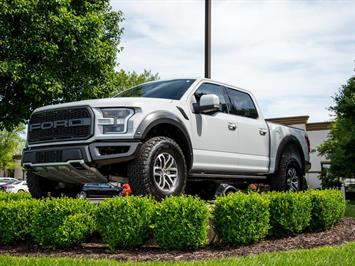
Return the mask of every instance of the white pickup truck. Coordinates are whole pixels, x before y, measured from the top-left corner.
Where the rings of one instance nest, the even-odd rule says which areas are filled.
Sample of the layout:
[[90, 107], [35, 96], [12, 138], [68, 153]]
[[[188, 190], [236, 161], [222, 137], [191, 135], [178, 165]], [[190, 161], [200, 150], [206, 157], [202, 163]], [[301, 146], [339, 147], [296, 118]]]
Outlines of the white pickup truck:
[[266, 122], [252, 94], [240, 88], [207, 79], [173, 79], [146, 83], [127, 90], [112, 98], [80, 101], [43, 107], [35, 110], [29, 121], [27, 143], [23, 153], [22, 165], [28, 171], [27, 176], [28, 187], [32, 195], [37, 198], [51, 194], [62, 193], [75, 195], [81, 188], [84, 183], [126, 179], [135, 194], [150, 194], [157, 198], [184, 193], [186, 188], [189, 193], [202, 194], [218, 183], [262, 182], [269, 183], [272, 190], [300, 190], [303, 177], [310, 167], [309, 158], [309, 142], [305, 131], [299, 129]]

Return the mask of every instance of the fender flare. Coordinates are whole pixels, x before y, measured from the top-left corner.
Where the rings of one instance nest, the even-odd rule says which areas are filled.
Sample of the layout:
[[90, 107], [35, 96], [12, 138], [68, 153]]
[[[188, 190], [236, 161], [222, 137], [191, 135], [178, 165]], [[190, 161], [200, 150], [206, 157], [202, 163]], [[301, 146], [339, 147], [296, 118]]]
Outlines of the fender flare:
[[156, 126], [160, 124], [168, 124], [174, 126], [179, 129], [182, 133], [188, 145], [187, 145], [190, 163], [192, 167], [193, 157], [193, 151], [191, 139], [187, 129], [184, 124], [178, 116], [171, 112], [165, 111], [156, 111], [149, 114], [142, 120], [134, 134], [134, 138], [139, 139], [145, 139], [150, 130]]
[[301, 145], [299, 141], [295, 136], [289, 135], [290, 136], [286, 136], [281, 142], [279, 146], [276, 154], [275, 165], [275, 173], [279, 172], [278, 171], [280, 161], [283, 153], [288, 146], [289, 145], [295, 145], [299, 154], [300, 154], [301, 160], [301, 164], [303, 175], [305, 172], [305, 162], [304, 153]]

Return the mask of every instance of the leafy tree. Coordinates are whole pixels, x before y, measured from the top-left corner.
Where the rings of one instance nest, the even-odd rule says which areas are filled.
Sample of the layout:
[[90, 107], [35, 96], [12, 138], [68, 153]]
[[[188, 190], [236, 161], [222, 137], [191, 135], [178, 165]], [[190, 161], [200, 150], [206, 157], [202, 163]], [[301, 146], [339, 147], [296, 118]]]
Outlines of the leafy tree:
[[24, 141], [21, 136], [24, 130], [24, 125], [22, 124], [16, 127], [11, 131], [4, 130], [0, 131], [0, 170], [4, 170], [4, 171], [15, 168], [14, 160], [13, 156], [20, 153], [24, 143]]
[[58, 0], [54, 1], [42, 0], [1, 0], [0, 6], [0, 129], [6, 128], [11, 129], [28, 119], [31, 112], [39, 106], [77, 100], [107, 96], [111, 93], [110, 85], [115, 74], [116, 54], [122, 50], [118, 47], [122, 30], [120, 24], [123, 19], [122, 13], [112, 11], [108, 0]]
[[347, 84], [342, 86], [334, 98], [335, 102], [334, 106], [330, 107], [330, 110], [335, 113], [336, 120], [333, 124], [328, 138], [324, 143], [319, 146], [318, 151], [320, 154], [325, 156], [331, 160], [330, 174], [323, 175], [322, 185], [329, 186], [336, 185], [340, 177], [349, 178], [355, 178], [355, 101], [355, 77], [351, 77], [348, 81]]
[[112, 91], [110, 96], [116, 95], [118, 93], [123, 90], [128, 89], [142, 83], [159, 79], [159, 75], [158, 74], [154, 74], [150, 71], [144, 70], [144, 72], [140, 74], [136, 73], [135, 71], [129, 72], [123, 71], [125, 70], [120, 70], [120, 71], [116, 73], [114, 78], [112, 82]]

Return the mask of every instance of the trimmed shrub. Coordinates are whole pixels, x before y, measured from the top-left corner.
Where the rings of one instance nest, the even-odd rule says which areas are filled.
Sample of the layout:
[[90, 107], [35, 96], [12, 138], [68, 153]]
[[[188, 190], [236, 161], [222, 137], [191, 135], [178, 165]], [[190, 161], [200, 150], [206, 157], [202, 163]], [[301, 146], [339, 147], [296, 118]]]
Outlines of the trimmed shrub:
[[94, 214], [95, 206], [86, 200], [63, 198], [58, 198], [56, 199], [47, 199], [38, 201], [38, 204], [34, 211], [33, 220], [33, 224], [31, 232], [33, 238], [36, 243], [51, 248], [65, 248], [73, 246], [82, 242], [92, 233], [95, 227], [94, 224]]
[[213, 220], [216, 232], [221, 243], [235, 246], [238, 245], [243, 245], [259, 241], [265, 237], [268, 233], [270, 213], [269, 212], [269, 202], [268, 198], [264, 197], [259, 194], [255, 193], [246, 194], [242, 193], [234, 193], [229, 195], [218, 197], [216, 201], [215, 208], [213, 212]]
[[99, 206], [96, 217], [98, 231], [104, 242], [108, 244], [111, 250], [112, 250], [118, 247], [125, 248], [140, 247], [150, 236], [151, 229], [150, 227], [154, 213], [155, 208], [153, 199], [145, 197], [139, 197], [133, 196], [131, 197], [115, 197], [104, 201]]
[[22, 193], [16, 193], [0, 192], [0, 201], [10, 201], [19, 200], [30, 199], [32, 198], [30, 193], [26, 192]]
[[343, 194], [340, 190], [330, 189], [325, 190], [310, 190], [306, 193], [310, 196], [312, 205], [310, 229], [316, 231], [328, 229], [334, 225], [338, 221], [343, 217], [345, 211], [346, 205]]
[[310, 198], [307, 194], [302, 192], [298, 193], [290, 192], [273, 192], [266, 194], [270, 201], [270, 215], [271, 235], [278, 236], [293, 235], [299, 233], [303, 231], [309, 226], [311, 217], [311, 209], [312, 207]]
[[194, 249], [206, 245], [208, 242], [209, 212], [206, 203], [197, 197], [189, 196], [172, 196], [166, 198], [159, 204], [157, 208], [154, 226], [154, 236], [157, 243], [161, 248], [168, 249]]
[[60, 247], [69, 247], [75, 244], [79, 244], [80, 243], [92, 234], [95, 227], [95, 220], [93, 216], [86, 213], [80, 213], [76, 214], [70, 215], [65, 219], [64, 219], [63, 223], [58, 229], [56, 233], [56, 245]]
[[16, 201], [0, 201], [0, 243], [7, 245], [14, 244], [20, 241], [24, 241], [29, 240], [31, 228], [32, 219], [34, 210], [37, 204], [37, 200], [18, 200]]

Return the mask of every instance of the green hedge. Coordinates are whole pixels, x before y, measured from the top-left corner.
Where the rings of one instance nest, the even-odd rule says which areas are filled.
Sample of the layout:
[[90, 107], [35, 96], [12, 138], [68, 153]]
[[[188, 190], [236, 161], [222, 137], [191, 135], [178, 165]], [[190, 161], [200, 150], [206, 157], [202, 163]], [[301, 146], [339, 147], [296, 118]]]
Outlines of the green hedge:
[[227, 196], [222, 196], [217, 198], [213, 215], [213, 223], [220, 242], [226, 244], [235, 246], [238, 245], [243, 245], [256, 242], [262, 239], [268, 234], [270, 213], [269, 212], [269, 202], [268, 198], [255, 193], [246, 194], [242, 193], [234, 193]]
[[0, 201], [0, 244], [6, 244], [4, 245], [15, 244], [21, 241], [28, 241], [30, 238], [31, 227], [32, 223], [33, 213], [38, 203], [37, 201], [33, 200], [18, 200], [16, 201]]
[[152, 220], [155, 208], [154, 200], [150, 198], [138, 197], [133, 196], [131, 197], [116, 197], [106, 200], [100, 204], [96, 215], [98, 231], [105, 243], [107, 243], [112, 250], [118, 247], [125, 248], [140, 247], [150, 237]]
[[302, 192], [298, 193], [288, 192], [272, 192], [265, 195], [270, 199], [270, 223], [271, 227], [270, 234], [277, 237], [281, 236], [294, 235], [303, 231], [310, 225], [311, 215], [311, 211], [312, 207], [310, 198], [308, 194]]
[[31, 234], [35, 243], [42, 245], [49, 248], [67, 248], [78, 244], [85, 240], [89, 236], [90, 236], [95, 228], [94, 212], [95, 206], [86, 200], [63, 198], [59, 198], [55, 199], [48, 199], [40, 200], [34, 210]]
[[306, 192], [311, 198], [312, 207], [310, 227], [311, 230], [316, 231], [328, 229], [331, 227], [344, 216], [346, 205], [343, 194], [340, 190], [330, 189], [325, 190], [310, 190]]
[[170, 196], [163, 200], [157, 207], [154, 226], [154, 236], [157, 243], [162, 249], [194, 249], [206, 245], [208, 241], [209, 215], [209, 211], [206, 203], [197, 197], [189, 196]]
[[30, 193], [26, 192], [22, 193], [16, 193], [0, 192], [0, 201], [6, 201], [19, 200], [30, 199], [32, 198]]
[[[67, 248], [81, 243], [97, 229], [103, 240], [112, 250], [118, 247], [123, 248], [130, 248], [142, 246], [153, 234], [157, 244], [164, 249], [193, 249], [201, 247], [208, 243], [208, 234], [209, 222], [212, 222], [221, 244], [234, 245], [244, 245], [262, 240], [267, 234], [278, 237], [292, 235], [308, 230], [318, 231], [328, 229], [344, 216], [345, 204], [342, 193], [337, 190], [312, 190], [300, 193], [284, 192], [274, 192], [262, 194], [252, 193], [247, 194], [239, 193], [218, 197], [213, 207], [198, 198], [190, 196], [182, 196], [168, 197], [159, 203], [148, 197], [117, 197], [104, 201], [97, 206], [85, 200], [64, 198], [35, 200], [30, 198], [29, 194], [25, 193], [14, 194], [10, 193], [0, 193], [0, 245], [8, 245], [30, 241], [49, 248]], [[209, 221], [211, 211], [208, 209], [212, 209], [213, 218]]]

